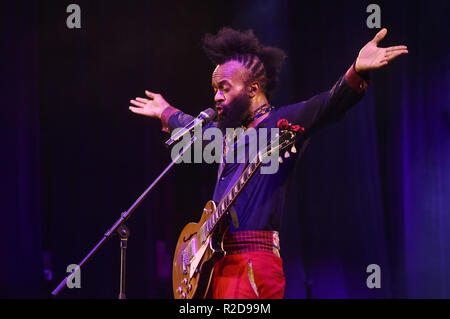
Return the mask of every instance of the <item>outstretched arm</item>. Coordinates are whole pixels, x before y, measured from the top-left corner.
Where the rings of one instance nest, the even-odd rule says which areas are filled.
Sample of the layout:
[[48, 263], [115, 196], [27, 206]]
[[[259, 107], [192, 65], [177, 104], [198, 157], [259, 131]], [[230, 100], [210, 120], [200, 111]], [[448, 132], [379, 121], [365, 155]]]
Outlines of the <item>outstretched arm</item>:
[[134, 113], [146, 116], [160, 119], [163, 111], [168, 107], [170, 107], [169, 103], [159, 94], [151, 92], [147, 90], [145, 92], [148, 98], [137, 97], [129, 102], [135, 106], [129, 106], [129, 109]]
[[[135, 106], [129, 106], [129, 110], [134, 113], [149, 117], [157, 118], [161, 120], [162, 128], [163, 132], [171, 133], [175, 129], [179, 127], [184, 127], [194, 119], [193, 116], [184, 113], [178, 109], [172, 106], [165, 100], [161, 94], [154, 93], [146, 90], [145, 93], [148, 98], [137, 97], [129, 102]], [[214, 126], [215, 122], [211, 122], [202, 127], [205, 129]]]
[[279, 116], [284, 116], [293, 123], [297, 123], [305, 127], [310, 134], [319, 128], [323, 127], [342, 118], [348, 109], [355, 105], [362, 97], [368, 84], [368, 71], [380, 68], [386, 65], [391, 61], [401, 55], [408, 53], [407, 47], [403, 45], [394, 46], [386, 48], [378, 47], [379, 42], [387, 35], [387, 29], [383, 29], [360, 50], [356, 60], [343, 77], [340, 78], [331, 90], [319, 94], [306, 101], [284, 107]]
[[[135, 106], [129, 106], [129, 110], [134, 113], [149, 117], [157, 118], [161, 120], [162, 126], [163, 131], [170, 133], [171, 129], [168, 126], [168, 121], [171, 116], [176, 113], [180, 111], [176, 108], [172, 107], [162, 96], [161, 94], [154, 93], [147, 90], [145, 92], [148, 98], [137, 97], [129, 102]], [[183, 126], [188, 123], [192, 120], [191, 116], [186, 115], [184, 119], [175, 125], [178, 126]]]
[[356, 72], [362, 72], [380, 68], [386, 65], [391, 61], [403, 54], [408, 54], [407, 46], [403, 45], [393, 46], [385, 48], [378, 47], [379, 42], [385, 37], [387, 33], [387, 29], [384, 28], [378, 32], [373, 39], [366, 44], [360, 51], [356, 60], [355, 67]]

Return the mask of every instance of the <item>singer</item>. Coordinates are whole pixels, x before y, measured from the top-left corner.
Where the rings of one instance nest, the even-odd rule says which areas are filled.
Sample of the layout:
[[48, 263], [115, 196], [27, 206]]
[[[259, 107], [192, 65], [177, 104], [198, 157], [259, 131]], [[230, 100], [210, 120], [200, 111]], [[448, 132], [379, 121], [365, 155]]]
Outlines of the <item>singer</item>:
[[[317, 95], [306, 101], [278, 107], [271, 105], [270, 101], [279, 81], [279, 73], [286, 56], [282, 49], [261, 45], [251, 29], [243, 33], [229, 28], [224, 28], [215, 35], [208, 34], [204, 37], [203, 46], [205, 53], [215, 66], [212, 76], [212, 86], [214, 90], [214, 99], [218, 115], [217, 120], [206, 125], [208, 127], [217, 127], [224, 132], [226, 128], [275, 128], [279, 119], [286, 119], [293, 124], [298, 124], [305, 128], [305, 133], [296, 146], [300, 150], [306, 139], [320, 128], [342, 119], [346, 112], [362, 98], [369, 83], [369, 71], [383, 67], [398, 56], [408, 53], [407, 47], [402, 45], [385, 48], [377, 46], [386, 35], [388, 30], [382, 29], [361, 49], [355, 61], [330, 90]], [[235, 201], [233, 210], [240, 226], [237, 226], [229, 216], [228, 227], [224, 230], [223, 245], [226, 255], [215, 264], [212, 279], [208, 292], [209, 298], [284, 298], [285, 279], [280, 254], [279, 236], [281, 216], [295, 163], [300, 152], [297, 152], [284, 160], [276, 174], [260, 174], [258, 170]], [[164, 131], [170, 132], [176, 128], [185, 126], [192, 121], [193, 117], [172, 106], [159, 94], [145, 90], [146, 98], [138, 97], [130, 101], [130, 110], [135, 113], [160, 119]], [[224, 163], [219, 166], [218, 178], [213, 195], [213, 199], [217, 204], [237, 180], [247, 163]]]

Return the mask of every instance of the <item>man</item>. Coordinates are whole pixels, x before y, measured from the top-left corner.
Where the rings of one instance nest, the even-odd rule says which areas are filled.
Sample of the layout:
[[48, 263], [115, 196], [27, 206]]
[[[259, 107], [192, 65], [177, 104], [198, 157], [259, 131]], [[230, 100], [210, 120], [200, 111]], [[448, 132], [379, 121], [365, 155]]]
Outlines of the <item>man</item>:
[[[208, 126], [218, 126], [223, 132], [227, 128], [241, 127], [248, 129], [275, 128], [279, 119], [286, 119], [293, 124], [298, 124], [305, 128], [305, 137], [309, 136], [318, 129], [343, 117], [347, 110], [361, 99], [368, 84], [368, 71], [381, 68], [400, 55], [408, 53], [407, 47], [402, 45], [385, 48], [378, 47], [378, 43], [385, 37], [387, 30], [383, 29], [361, 49], [356, 60], [344, 75], [337, 82], [330, 91], [319, 94], [304, 102], [276, 108], [270, 105], [270, 99], [278, 83], [278, 77], [285, 55], [282, 50], [261, 45], [251, 30], [246, 32], [241, 32], [225, 27], [215, 35], [207, 35], [204, 39], [204, 51], [216, 66], [212, 76], [212, 84], [215, 94], [214, 98], [219, 119]], [[239, 224], [238, 228], [229, 220], [229, 227], [224, 238], [223, 246], [227, 254], [214, 267], [212, 286], [208, 295], [213, 298], [282, 298], [284, 294], [285, 282], [278, 236], [283, 209], [297, 153], [284, 160], [276, 174], [261, 174], [258, 170], [233, 204]], [[138, 98], [130, 101], [134, 106], [128, 107], [134, 113], [161, 119], [163, 130], [169, 132], [190, 122], [193, 118], [170, 105], [160, 94], [145, 91], [148, 98]], [[224, 162], [219, 167], [218, 178], [214, 192], [213, 199], [217, 204], [239, 177], [247, 163]], [[297, 142], [298, 146], [305, 142], [304, 137]]]

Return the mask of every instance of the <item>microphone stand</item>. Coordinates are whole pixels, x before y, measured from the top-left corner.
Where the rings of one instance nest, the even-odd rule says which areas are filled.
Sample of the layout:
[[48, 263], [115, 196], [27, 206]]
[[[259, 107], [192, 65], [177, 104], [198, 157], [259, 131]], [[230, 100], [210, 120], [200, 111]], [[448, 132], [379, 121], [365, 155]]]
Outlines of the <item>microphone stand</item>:
[[160, 180], [171, 168], [184, 153], [190, 148], [197, 138], [194, 134], [188, 144], [184, 146], [182, 150], [178, 155], [164, 170], [155, 180], [141, 195], [131, 206], [128, 210], [122, 213], [120, 217], [104, 235], [102, 239], [97, 244], [69, 275], [61, 281], [59, 285], [54, 290], [51, 295], [55, 296], [58, 295], [63, 288], [67, 286], [68, 280], [74, 277], [77, 271], [79, 271], [81, 268], [110, 237], [116, 232], [121, 236], [121, 260], [120, 283], [119, 299], [126, 299], [125, 287], [126, 281], [126, 255], [127, 243], [130, 232], [124, 223], [129, 219], [132, 213], [139, 205]]

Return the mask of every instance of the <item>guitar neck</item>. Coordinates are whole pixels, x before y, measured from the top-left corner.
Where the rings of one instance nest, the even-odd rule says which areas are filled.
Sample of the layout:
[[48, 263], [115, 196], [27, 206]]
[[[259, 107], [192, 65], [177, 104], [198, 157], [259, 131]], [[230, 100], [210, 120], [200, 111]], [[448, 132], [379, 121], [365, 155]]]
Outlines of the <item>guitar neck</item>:
[[200, 228], [200, 238], [203, 243], [210, 234], [211, 234], [217, 224], [233, 204], [237, 197], [253, 175], [260, 166], [262, 162], [262, 159], [272, 155], [274, 151], [277, 151], [276, 156], [279, 150], [283, 150], [288, 146], [295, 142], [296, 131], [284, 130], [282, 134], [276, 134], [275, 139], [273, 138], [270, 143], [269, 147], [267, 147], [262, 151], [251, 161], [249, 163], [233, 186], [220, 202], [212, 215]]
[[218, 222], [234, 203], [237, 197], [261, 164], [259, 156], [257, 156], [255, 160], [249, 163], [233, 186], [219, 203], [216, 209], [212, 215], [206, 223], [201, 227], [200, 232], [202, 239], [206, 239], [209, 235], [214, 229]]

